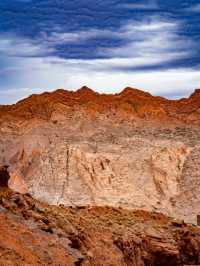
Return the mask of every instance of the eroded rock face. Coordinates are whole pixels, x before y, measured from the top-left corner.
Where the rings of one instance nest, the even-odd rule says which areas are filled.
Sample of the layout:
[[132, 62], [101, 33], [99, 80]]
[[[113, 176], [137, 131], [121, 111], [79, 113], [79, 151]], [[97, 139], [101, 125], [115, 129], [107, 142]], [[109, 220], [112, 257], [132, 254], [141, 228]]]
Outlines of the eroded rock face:
[[[196, 222], [196, 215], [200, 213], [200, 204], [197, 204], [199, 192], [198, 188], [200, 151], [199, 110], [200, 100], [198, 90], [190, 98], [177, 101], [171, 101], [158, 97], [153, 97], [148, 93], [128, 88], [118, 95], [100, 95], [87, 88], [83, 88], [76, 93], [59, 90], [53, 93], [45, 93], [41, 95], [34, 95], [12, 106], [0, 107], [0, 164], [8, 164], [11, 177], [9, 186], [21, 193], [29, 193], [37, 198], [53, 204], [63, 204], [67, 206], [93, 205], [98, 206], [106, 205], [118, 207], [161, 211], [172, 216]], [[190, 120], [190, 128], [185, 124]]]
[[5, 191], [0, 190], [0, 248], [1, 252], [0, 261], [0, 265], [18, 265], [22, 266], [31, 265], [46, 265], [75, 266], [79, 265], [86, 266], [102, 265], [107, 266], [113, 265], [122, 266], [134, 266], [167, 265], [172, 266], [195, 265], [200, 263], [200, 228], [170, 219], [162, 214], [152, 213], [144, 211], [130, 211], [121, 209], [105, 207], [83, 207], [69, 208], [54, 206], [50, 206], [33, 199], [30, 195], [23, 195], [15, 193], [10, 190]]
[[[180, 144], [176, 146], [174, 145], [168, 148], [167, 147], [161, 148], [153, 153], [151, 157], [151, 168], [155, 185], [160, 197], [160, 201], [162, 205], [166, 204], [166, 208], [170, 207], [169, 206], [170, 199], [178, 195], [179, 195], [180, 191], [179, 184], [180, 186], [183, 169], [184, 164], [192, 149], [192, 148]], [[173, 207], [170, 212], [173, 212]]]
[[16, 173], [10, 173], [10, 178], [8, 184], [9, 187], [13, 190], [19, 193], [24, 194], [28, 193], [29, 191], [28, 187], [24, 180], [21, 176]]
[[4, 188], [8, 188], [8, 187], [12, 189], [13, 191], [18, 192], [22, 194], [26, 194], [29, 191], [27, 186], [23, 178], [15, 173], [9, 173], [9, 166], [5, 165], [4, 166], [0, 166], [0, 187]]
[[[9, 160], [11, 164], [11, 179], [9, 185], [17, 191], [24, 193], [28, 192], [37, 198], [53, 204], [65, 204], [66, 206], [91, 205], [105, 205], [128, 208], [139, 208], [160, 211], [172, 216], [186, 219], [185, 215], [182, 217], [174, 206], [174, 201], [182, 192], [181, 184], [187, 181], [183, 177], [186, 162], [187, 163], [194, 148], [187, 144], [170, 140], [153, 139], [131, 137], [127, 138], [117, 138], [118, 143], [86, 141], [69, 142], [64, 139], [52, 139], [48, 145], [42, 147], [42, 145], [34, 146], [28, 145], [28, 139], [25, 147]], [[196, 207], [196, 211], [192, 216], [192, 221], [195, 222], [198, 211], [198, 207]], [[192, 204], [187, 211], [193, 208]], [[190, 183], [191, 187], [195, 183]], [[14, 174], [16, 170], [18, 174]]]

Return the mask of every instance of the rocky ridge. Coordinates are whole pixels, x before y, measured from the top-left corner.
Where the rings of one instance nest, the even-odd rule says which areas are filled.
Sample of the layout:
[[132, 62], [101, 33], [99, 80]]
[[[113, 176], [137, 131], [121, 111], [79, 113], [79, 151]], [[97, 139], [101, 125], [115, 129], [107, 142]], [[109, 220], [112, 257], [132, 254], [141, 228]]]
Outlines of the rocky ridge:
[[75, 92], [61, 89], [52, 92], [48, 92], [38, 95], [35, 94], [25, 99], [20, 101], [16, 104], [8, 106], [0, 106], [0, 113], [1, 123], [5, 117], [15, 121], [16, 119], [21, 121], [28, 120], [35, 118], [56, 122], [66, 118], [70, 119], [77, 116], [82, 117], [87, 115], [87, 119], [100, 119], [103, 117], [111, 118], [120, 123], [124, 122], [125, 117], [129, 121], [136, 120], [143, 120], [146, 122], [159, 121], [169, 121], [175, 123], [190, 123], [199, 125], [199, 120], [200, 112], [199, 107], [200, 89], [197, 89], [189, 98], [185, 98], [178, 100], [170, 100], [157, 96], [153, 96], [149, 93], [137, 89], [129, 88], [125, 88], [121, 93], [115, 94], [100, 94], [85, 86]]

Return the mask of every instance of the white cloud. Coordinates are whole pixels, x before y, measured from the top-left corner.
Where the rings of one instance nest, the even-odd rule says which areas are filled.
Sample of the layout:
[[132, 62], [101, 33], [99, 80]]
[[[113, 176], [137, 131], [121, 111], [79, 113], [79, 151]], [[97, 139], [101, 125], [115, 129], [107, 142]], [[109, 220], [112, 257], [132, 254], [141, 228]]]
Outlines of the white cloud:
[[[88, 29], [88, 31], [72, 32], [60, 32], [56, 31], [48, 35], [45, 33], [41, 33], [41, 37], [36, 40], [31, 40], [14, 36], [0, 36], [0, 53], [8, 56], [25, 57], [40, 57], [49, 56], [54, 53], [56, 54], [56, 44], [68, 44], [72, 45], [82, 42], [89, 41], [94, 38], [101, 38], [103, 42], [104, 38], [111, 38], [113, 42], [115, 38], [121, 40], [124, 44], [118, 47], [106, 48], [99, 47], [96, 51], [96, 56], [102, 56], [106, 59], [98, 60], [94, 59], [89, 62], [85, 62], [86, 64], [93, 65], [97, 63], [97, 65], [104, 64], [105, 68], [112, 67], [112, 62], [114, 67], [124, 67], [127, 63], [127, 67], [148, 66], [152, 64], [156, 64], [186, 57], [195, 52], [195, 49], [191, 49], [196, 45], [193, 42], [178, 34], [181, 25], [174, 21], [166, 21], [159, 18], [153, 17], [148, 20], [136, 21], [132, 20], [122, 26], [117, 30], [105, 29], [106, 30], [96, 29]], [[130, 60], [125, 60], [126, 58]]]
[[90, 40], [90, 39], [98, 37], [99, 38], [111, 37], [115, 35], [115, 33], [110, 30], [92, 29], [90, 29], [86, 31], [68, 32], [64, 32], [58, 31], [53, 32], [49, 35], [44, 32], [41, 33], [41, 38], [45, 40], [50, 45], [63, 44], [70, 43], [70, 44], [82, 42]]
[[[76, 44], [82, 42], [87, 42], [94, 38], [101, 38], [103, 43], [103, 38], [112, 38], [112, 40], [117, 39], [121, 40], [124, 44], [118, 47], [104, 48], [101, 47], [96, 50], [96, 56], [102, 56], [107, 58], [100, 60], [93, 59], [89, 62], [85, 60], [85, 64], [99, 68], [108, 68], [117, 67], [131, 67], [146, 66], [169, 62], [173, 60], [189, 57], [193, 53], [195, 52], [195, 49], [191, 49], [196, 45], [192, 41], [178, 35], [181, 25], [174, 21], [168, 21], [155, 17], [148, 20], [138, 21], [131, 20], [117, 30], [105, 29], [106, 30], [94, 29], [89, 29], [88, 31], [70, 32], [54, 32], [50, 35], [42, 34], [42, 37], [46, 46], [51, 47], [57, 44], [66, 44], [70, 43], [70, 45]], [[72, 64], [75, 61], [71, 61]]]
[[14, 35], [1, 35], [0, 38], [0, 54], [6, 55], [12, 57], [26, 57], [39, 56], [43, 56], [50, 53], [54, 51], [54, 47], [48, 47], [48, 43], [42, 43], [40, 40], [34, 41], [26, 38], [18, 37]]
[[115, 48], [107, 48], [100, 52], [103, 54], [113, 57], [125, 57], [131, 59], [129, 60], [136, 59], [141, 60], [141, 66], [146, 61], [148, 66], [152, 62], [165, 62], [176, 59], [184, 58], [190, 55], [195, 51], [191, 48], [195, 44], [190, 40], [186, 39], [186, 37], [180, 37], [178, 34], [180, 26], [178, 23], [174, 22], [163, 21], [158, 19], [153, 19], [149, 21], [137, 22], [131, 22], [119, 29], [119, 32], [117, 33], [122, 39], [127, 40], [123, 46]]
[[143, 39], [147, 36], [152, 37], [152, 34], [156, 35], [165, 32], [170, 32], [174, 33], [179, 30], [179, 25], [175, 21], [171, 22], [172, 21], [167, 21], [154, 17], [149, 18], [151, 19], [138, 21], [139, 20], [131, 20], [117, 29], [100, 29], [92, 28], [85, 31], [67, 32], [63, 32], [58, 28], [53, 32], [50, 35], [45, 32], [41, 32], [41, 41], [47, 45], [48, 44], [50, 46], [58, 44], [66, 44], [68, 43], [73, 44], [89, 41], [94, 38], [117, 38], [126, 41], [134, 41], [139, 39]]

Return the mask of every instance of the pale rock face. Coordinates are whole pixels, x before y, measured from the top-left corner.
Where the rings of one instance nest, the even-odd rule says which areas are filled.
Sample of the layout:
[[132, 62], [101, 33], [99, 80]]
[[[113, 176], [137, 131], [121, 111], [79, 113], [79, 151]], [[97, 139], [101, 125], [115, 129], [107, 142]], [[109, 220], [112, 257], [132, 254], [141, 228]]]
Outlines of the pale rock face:
[[22, 193], [28, 190], [34, 197], [53, 204], [63, 204], [67, 206], [82, 205], [107, 205], [117, 207], [152, 210], [163, 212], [171, 216], [176, 216], [175, 210], [172, 203], [172, 199], [178, 196], [181, 192], [179, 186], [181, 181], [183, 168], [184, 164], [192, 149], [188, 146], [180, 142], [175, 142], [164, 140], [154, 140], [153, 142], [147, 139], [131, 137], [118, 140], [119, 144], [103, 143], [95, 143], [84, 141], [77, 143], [70, 143], [65, 140], [56, 140], [43, 148], [41, 144], [39, 146], [29, 145], [23, 148], [19, 155], [20, 161], [16, 160], [15, 170], [21, 173], [21, 177], [11, 174], [12, 185], [14, 189], [22, 187]]
[[9, 186], [12, 190], [21, 194], [25, 194], [29, 192], [28, 187], [24, 180], [21, 176], [16, 173], [10, 173], [10, 178], [8, 184]]
[[179, 189], [180, 193], [173, 198], [174, 210], [177, 216], [183, 219], [187, 222], [192, 222], [192, 223], [196, 220], [196, 216], [200, 214], [200, 196], [199, 198], [200, 192], [200, 146], [198, 145], [193, 148], [186, 161], [183, 168], [179, 184]]
[[178, 184], [179, 184], [183, 168], [184, 163], [187, 157], [191, 150], [191, 148], [187, 147], [184, 145], [179, 145], [168, 148], [166, 147], [159, 149], [160, 150], [154, 152], [151, 157], [152, 171], [154, 182], [162, 198], [165, 198], [170, 199], [170, 197], [177, 195], [179, 191], [178, 188]]

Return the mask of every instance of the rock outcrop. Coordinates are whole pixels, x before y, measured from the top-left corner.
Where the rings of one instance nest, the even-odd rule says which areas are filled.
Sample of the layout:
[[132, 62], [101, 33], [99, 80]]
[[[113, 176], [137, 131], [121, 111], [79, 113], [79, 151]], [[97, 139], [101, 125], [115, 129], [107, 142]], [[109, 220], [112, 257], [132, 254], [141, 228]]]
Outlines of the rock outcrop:
[[200, 98], [198, 89], [187, 99], [172, 101], [159, 97], [155, 97], [148, 93], [139, 90], [128, 88], [118, 94], [113, 95], [99, 94], [86, 87], [84, 87], [76, 92], [58, 90], [52, 93], [46, 93], [39, 95], [34, 95], [11, 106], [0, 106], [0, 164], [9, 166], [8, 170], [11, 177], [9, 184], [14, 190], [23, 193], [29, 192], [34, 197], [52, 204], [63, 204], [67, 206], [106, 206], [121, 207], [129, 209], [141, 209], [160, 212], [195, 223], [197, 214], [200, 214], [199, 191], [200, 130]]
[[130, 211], [121, 209], [105, 207], [84, 207], [66, 208], [62, 206], [51, 206], [33, 199], [30, 195], [23, 195], [15, 193], [8, 189], [0, 189], [0, 227], [1, 231], [0, 238], [0, 265], [17, 265], [24, 266], [47, 265], [74, 266], [78, 265], [85, 266], [101, 265], [108, 266], [112, 265], [123, 266], [134, 266], [167, 265], [171, 266], [194, 265], [200, 263], [200, 228], [186, 224], [181, 221], [176, 221], [160, 214], [143, 211]]
[[28, 186], [27, 185], [22, 177], [16, 173], [10, 173], [10, 178], [8, 184], [9, 187], [15, 191], [21, 193], [21, 194], [25, 194], [29, 192]]

